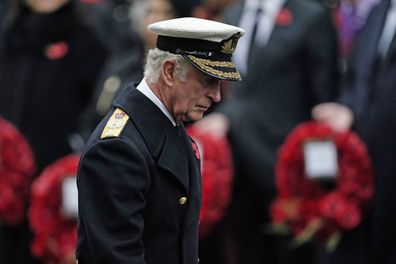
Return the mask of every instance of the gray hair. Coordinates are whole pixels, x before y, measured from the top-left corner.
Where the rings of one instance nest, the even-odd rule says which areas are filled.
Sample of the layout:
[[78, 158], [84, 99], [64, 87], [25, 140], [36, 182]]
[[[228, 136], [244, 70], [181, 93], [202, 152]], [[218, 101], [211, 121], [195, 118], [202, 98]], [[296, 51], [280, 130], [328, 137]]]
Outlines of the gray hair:
[[168, 59], [173, 59], [176, 64], [176, 74], [181, 81], [185, 81], [187, 78], [187, 70], [191, 67], [187, 60], [182, 57], [182, 56], [178, 54], [174, 54], [155, 48], [149, 50], [145, 67], [144, 76], [147, 82], [156, 83], [159, 79], [163, 62]]

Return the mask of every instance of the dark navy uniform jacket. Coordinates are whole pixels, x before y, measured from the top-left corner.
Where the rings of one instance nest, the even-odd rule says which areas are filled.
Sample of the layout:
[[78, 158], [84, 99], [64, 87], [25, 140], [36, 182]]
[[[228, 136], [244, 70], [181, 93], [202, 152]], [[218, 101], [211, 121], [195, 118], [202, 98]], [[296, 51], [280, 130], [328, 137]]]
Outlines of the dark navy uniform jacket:
[[[201, 190], [199, 162], [195, 157], [191, 146], [192, 142], [181, 125], [175, 127], [156, 105], [133, 86], [128, 86], [113, 103], [113, 107], [93, 133], [81, 158], [78, 174], [79, 208], [79, 218], [77, 256], [79, 264], [93, 263], [120, 264], [196, 264], [198, 260], [198, 235], [199, 213], [201, 202]], [[113, 128], [117, 133], [111, 134]]]

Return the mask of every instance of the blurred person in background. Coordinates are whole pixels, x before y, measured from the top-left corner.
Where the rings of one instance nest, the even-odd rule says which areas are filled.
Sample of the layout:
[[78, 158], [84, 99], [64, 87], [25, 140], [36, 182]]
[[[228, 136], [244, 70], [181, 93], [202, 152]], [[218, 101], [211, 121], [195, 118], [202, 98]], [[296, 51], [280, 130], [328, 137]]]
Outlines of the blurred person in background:
[[352, 263], [371, 264], [378, 263], [385, 264], [396, 263], [396, 198], [395, 194], [396, 182], [396, 136], [396, 109], [394, 105], [396, 97], [396, 42], [395, 38], [396, 24], [396, 0], [382, 0], [372, 11], [357, 38], [348, 67], [343, 91], [337, 103], [330, 103], [318, 105], [312, 112], [314, 118], [327, 123], [337, 130], [354, 129], [366, 143], [373, 162], [375, 186], [375, 190], [371, 213], [359, 228], [348, 234], [341, 240], [335, 252], [325, 257], [321, 263]]
[[[94, 85], [107, 55], [106, 48], [93, 32], [88, 28], [80, 18], [75, 8], [76, 2], [72, 0], [21, 0], [12, 2], [4, 22], [4, 37], [0, 46], [0, 115], [15, 124], [28, 140], [33, 150], [37, 165], [37, 174], [47, 165], [72, 151], [69, 141], [69, 137], [77, 128], [77, 118], [89, 100], [93, 92]], [[20, 226], [13, 226], [1, 225], [0, 230], [0, 263], [34, 263], [29, 252], [30, 236], [26, 222]]]
[[[133, 12], [140, 21], [139, 26], [139, 31], [144, 41], [147, 50], [155, 47], [156, 43], [156, 35], [149, 32], [146, 29], [149, 24], [163, 20], [189, 16], [196, 17], [196, 13], [201, 4], [201, 0], [143, 0], [139, 4]], [[136, 13], [143, 9], [144, 11], [140, 15]]]
[[232, 5], [236, 4], [237, 3], [241, 1], [239, 0], [202, 0], [202, 5], [198, 8], [196, 16], [217, 21], [222, 21], [223, 19], [223, 15], [224, 11]]
[[320, 1], [300, 0], [275, 0], [271, 1], [247, 0], [229, 9], [224, 15], [226, 23], [237, 25], [246, 31], [245, 38], [240, 41], [233, 58], [242, 74], [243, 81], [232, 87], [232, 96], [219, 105], [215, 113], [206, 117], [196, 125], [202, 129], [221, 134], [228, 133], [234, 156], [235, 178], [233, 196], [228, 215], [223, 224], [224, 237], [228, 237], [231, 242], [226, 249], [226, 255], [231, 253], [235, 256], [228, 256], [228, 263], [249, 264], [276, 263], [313, 263], [313, 248], [309, 245], [293, 250], [288, 248], [286, 240], [266, 233], [266, 228], [270, 221], [268, 212], [269, 204], [276, 196], [274, 167], [277, 157], [277, 150], [293, 127], [311, 118], [310, 111], [315, 105], [324, 102], [334, 100], [338, 91], [337, 84], [338, 75], [337, 66], [338, 47], [336, 33], [330, 12]]

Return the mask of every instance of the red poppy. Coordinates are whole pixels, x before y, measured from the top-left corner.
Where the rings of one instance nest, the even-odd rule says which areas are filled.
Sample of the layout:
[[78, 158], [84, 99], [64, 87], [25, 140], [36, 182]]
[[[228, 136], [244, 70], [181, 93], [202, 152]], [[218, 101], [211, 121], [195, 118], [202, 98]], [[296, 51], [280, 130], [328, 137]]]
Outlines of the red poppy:
[[196, 143], [194, 142], [192, 142], [192, 148], [195, 156], [197, 160], [200, 160], [200, 154], [199, 149]]
[[292, 12], [288, 9], [286, 8], [282, 8], [279, 12], [276, 18], [276, 24], [282, 26], [287, 26], [291, 24], [293, 20], [293, 16]]
[[47, 46], [46, 50], [45, 51], [46, 56], [51, 60], [57, 60], [63, 58], [68, 53], [69, 49], [69, 47], [67, 43], [65, 42], [56, 42], [58, 43], [53, 43]]

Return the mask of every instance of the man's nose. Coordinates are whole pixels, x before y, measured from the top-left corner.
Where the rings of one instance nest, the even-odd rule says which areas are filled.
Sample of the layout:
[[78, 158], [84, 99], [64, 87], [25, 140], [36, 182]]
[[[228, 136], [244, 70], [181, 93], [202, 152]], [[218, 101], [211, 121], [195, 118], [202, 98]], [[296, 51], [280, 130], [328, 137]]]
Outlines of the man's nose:
[[221, 98], [221, 82], [219, 81], [214, 88], [210, 90], [210, 96], [214, 102], [220, 102]]

